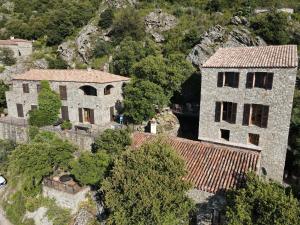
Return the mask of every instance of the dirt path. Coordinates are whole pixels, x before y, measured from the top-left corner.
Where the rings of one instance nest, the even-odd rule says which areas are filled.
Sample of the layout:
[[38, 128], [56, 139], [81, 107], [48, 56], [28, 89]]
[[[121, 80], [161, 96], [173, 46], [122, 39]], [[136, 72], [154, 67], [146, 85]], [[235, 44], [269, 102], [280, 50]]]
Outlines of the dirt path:
[[5, 214], [2, 208], [0, 208], [0, 224], [3, 225], [13, 225], [6, 219]]

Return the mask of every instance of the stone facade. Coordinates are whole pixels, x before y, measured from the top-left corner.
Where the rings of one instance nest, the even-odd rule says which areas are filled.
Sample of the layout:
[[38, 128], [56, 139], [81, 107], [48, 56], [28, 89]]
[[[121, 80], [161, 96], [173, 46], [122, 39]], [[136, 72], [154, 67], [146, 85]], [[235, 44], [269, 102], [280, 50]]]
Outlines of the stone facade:
[[[291, 113], [292, 107], [297, 68], [276, 68], [272, 69], [236, 68], [231, 69], [225, 68], [202, 68], [202, 81], [200, 111], [199, 134], [199, 140], [241, 147], [253, 150], [261, 151], [261, 167], [262, 171], [266, 172], [267, 176], [280, 182], [282, 181], [286, 155]], [[269, 106], [268, 124], [267, 128], [261, 128], [254, 125], [242, 126], [243, 120], [244, 104], [260, 104]], [[246, 89], [246, 76], [248, 72], [267, 72], [274, 73], [272, 89], [268, 90], [261, 88], [256, 88]], [[221, 122], [215, 122], [215, 109], [217, 101], [224, 102], [232, 102], [237, 103], [236, 123], [229, 123], [221, 120]], [[238, 88], [226, 87], [217, 87], [218, 72], [239, 72], [239, 83]], [[259, 134], [259, 146], [248, 143], [248, 133]], [[222, 139], [220, 135], [220, 129], [225, 129], [230, 130], [230, 137], [229, 141]]]
[[33, 50], [32, 42], [30, 41], [23, 40], [19, 39], [13, 39], [13, 38], [10, 40], [0, 40], [0, 48], [8, 48], [12, 50], [15, 58], [18, 58], [30, 56], [32, 54]]
[[[59, 86], [66, 86], [67, 100], [62, 100], [62, 105], [68, 107], [68, 116], [70, 121], [74, 124], [80, 123], [79, 120], [79, 108], [83, 108], [92, 109], [94, 112], [94, 119], [93, 126], [104, 126], [110, 123], [112, 115], [116, 115], [123, 97], [122, 96], [122, 87], [125, 82], [97, 83], [62, 82], [50, 81], [51, 88], [58, 93], [60, 92]], [[31, 81], [13, 80], [11, 90], [6, 93], [8, 112], [8, 116], [18, 118], [17, 104], [21, 104], [23, 108], [24, 119], [28, 118], [28, 113], [31, 109], [32, 105], [38, 105], [38, 94], [37, 85], [41, 83], [38, 81]], [[87, 95], [86, 96], [80, 88], [84, 86], [91, 86], [97, 90], [97, 96]], [[110, 85], [112, 86], [110, 94], [106, 95], [104, 93], [104, 88]], [[24, 93], [22, 84], [29, 84], [29, 93]], [[82, 123], [90, 123], [83, 120]]]

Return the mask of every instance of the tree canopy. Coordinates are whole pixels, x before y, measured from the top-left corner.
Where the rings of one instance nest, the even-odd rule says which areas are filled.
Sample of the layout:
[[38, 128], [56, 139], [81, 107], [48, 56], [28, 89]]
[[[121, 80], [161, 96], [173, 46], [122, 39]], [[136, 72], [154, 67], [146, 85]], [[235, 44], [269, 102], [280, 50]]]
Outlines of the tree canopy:
[[265, 181], [253, 174], [249, 174], [247, 178], [246, 187], [231, 192], [228, 196], [228, 205], [226, 215], [229, 225], [238, 225], [242, 224], [247, 225], [282, 225], [280, 224], [293, 225], [300, 224], [299, 218], [300, 214], [300, 206], [298, 200], [292, 196], [292, 193], [283, 187], [276, 183]]
[[140, 149], [131, 151], [129, 150], [125, 152], [115, 161], [115, 165], [109, 177], [103, 181], [103, 189], [105, 196], [105, 204], [110, 210], [108, 224], [123, 225], [139, 224], [143, 225], [150, 224], [163, 224], [167, 225], [180, 224], [187, 224], [189, 219], [189, 213], [193, 207], [192, 201], [186, 196], [186, 192], [192, 186], [181, 178], [186, 175], [184, 162], [174, 151], [169, 145], [164, 144], [159, 140], [158, 141], [144, 145]]

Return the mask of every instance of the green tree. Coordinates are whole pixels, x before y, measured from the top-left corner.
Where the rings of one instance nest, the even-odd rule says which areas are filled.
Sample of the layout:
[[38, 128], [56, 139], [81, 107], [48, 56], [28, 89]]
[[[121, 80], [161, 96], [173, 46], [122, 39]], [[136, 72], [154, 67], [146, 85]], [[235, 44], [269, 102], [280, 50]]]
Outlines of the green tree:
[[132, 122], [137, 123], [141, 123], [141, 122], [152, 118], [156, 114], [156, 110], [160, 109], [168, 104], [168, 99], [165, 95], [163, 89], [158, 85], [149, 81], [145, 80], [132, 80], [129, 84], [125, 86], [124, 93], [125, 98], [124, 101], [125, 112], [124, 113]]
[[49, 69], [66, 69], [68, 68], [68, 64], [59, 56], [57, 56], [53, 58], [52, 57], [48, 57], [47, 60], [47, 61], [49, 65]]
[[133, 73], [137, 78], [142, 79], [148, 80], [162, 87], [166, 96], [169, 98], [171, 98], [175, 91], [180, 91], [182, 83], [185, 81], [193, 74], [194, 70], [193, 66], [185, 59], [184, 55], [180, 54], [173, 54], [168, 56], [168, 58], [164, 58], [161, 56], [149, 56], [143, 59], [137, 63], [133, 66]]
[[100, 136], [95, 139], [95, 143], [93, 145], [93, 151], [99, 151], [103, 150], [107, 152], [110, 155], [114, 155], [120, 153], [120, 152], [125, 150], [126, 148], [127, 147], [131, 145], [131, 140], [130, 133], [126, 130], [120, 130], [106, 129]]
[[0, 80], [0, 112], [3, 112], [4, 108], [8, 107], [7, 106], [6, 98], [5, 93], [5, 92], [9, 90], [9, 86], [6, 84], [5, 84], [3, 80]]
[[139, 15], [138, 11], [132, 8], [128, 7], [124, 9], [115, 15], [115, 19], [113, 23], [113, 27], [112, 34], [115, 42], [117, 43], [127, 36], [131, 37], [135, 40], [142, 40], [145, 36], [145, 30], [143, 16]]
[[0, 173], [5, 171], [8, 164], [8, 158], [11, 153], [16, 147], [17, 146], [15, 142], [7, 140], [0, 140]]
[[112, 65], [111, 63], [113, 73], [122, 75], [126, 75], [128, 76], [132, 74], [132, 69], [133, 65], [149, 55], [157, 55], [159, 54], [159, 50], [157, 45], [152, 41], [148, 39], [144, 42], [140, 41], [134, 41], [131, 37], [127, 37], [129, 38], [125, 38], [120, 44], [120, 47], [116, 50], [113, 56]]
[[260, 36], [269, 44], [273, 44], [278, 45], [283, 44], [287, 44], [289, 43], [291, 39], [288, 28], [289, 21], [287, 15], [283, 13], [279, 13], [275, 11], [266, 14], [262, 14], [255, 17], [251, 22], [251, 26], [254, 30], [256, 34]]
[[101, 13], [99, 22], [98, 24], [101, 28], [106, 29], [110, 27], [113, 23], [114, 15], [114, 13], [112, 9], [107, 9]]
[[188, 224], [189, 217], [189, 213], [193, 207], [192, 201], [187, 197], [186, 193], [191, 186], [181, 178], [186, 175], [184, 162], [174, 151], [169, 145], [164, 144], [159, 140], [152, 143], [144, 145], [140, 149], [133, 151], [128, 150], [121, 155], [116, 161], [110, 176], [104, 180], [102, 187], [105, 195], [105, 204], [110, 210], [108, 224], [123, 225], [127, 225], [138, 224], [142, 225], [151, 224], [163, 224], [167, 225], [180, 224]]
[[59, 96], [55, 91], [51, 90], [50, 85], [48, 81], [41, 81], [41, 90], [39, 94], [38, 95], [38, 105], [40, 107], [36, 110], [30, 111], [29, 116], [29, 121], [30, 125], [40, 127], [50, 125], [57, 121], [61, 106], [61, 101]]
[[14, 56], [14, 52], [11, 49], [7, 48], [0, 48], [0, 61], [4, 64], [8, 66], [14, 65], [16, 62], [16, 60]]
[[92, 185], [99, 186], [101, 181], [102, 181], [106, 172], [110, 162], [110, 158], [108, 154], [103, 151], [94, 154], [90, 153], [82, 153], [80, 157], [72, 162], [71, 161], [70, 167], [71, 165], [71, 172], [80, 183], [86, 185]]
[[106, 55], [109, 55], [111, 53], [112, 49], [112, 47], [110, 43], [105, 41], [101, 39], [98, 39], [96, 43], [93, 51], [93, 55], [96, 57], [102, 57]]
[[283, 187], [276, 183], [265, 181], [253, 174], [249, 174], [247, 177], [246, 185], [242, 188], [231, 192], [227, 198], [228, 204], [226, 212], [226, 215], [229, 225], [238, 225], [242, 224], [247, 225], [282, 225], [280, 224], [293, 225], [300, 224], [299, 215], [300, 217], [300, 206], [298, 200], [292, 196], [291, 192], [287, 190]]

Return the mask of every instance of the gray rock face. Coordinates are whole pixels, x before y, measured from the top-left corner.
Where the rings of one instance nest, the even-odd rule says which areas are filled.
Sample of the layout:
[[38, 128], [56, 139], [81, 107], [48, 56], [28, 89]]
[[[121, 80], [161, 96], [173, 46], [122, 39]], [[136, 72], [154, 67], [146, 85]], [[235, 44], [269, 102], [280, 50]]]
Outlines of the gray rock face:
[[47, 69], [49, 65], [48, 66], [48, 61], [44, 58], [40, 59], [38, 59], [33, 62], [33, 67], [37, 69]]
[[173, 28], [177, 25], [178, 22], [176, 17], [174, 16], [163, 12], [159, 9], [154, 12], [152, 12], [148, 15], [145, 18], [146, 31], [150, 33], [154, 38], [156, 42], [161, 42], [165, 40], [162, 34], [160, 33], [169, 30]]
[[94, 36], [96, 36], [98, 29], [96, 26], [89, 24], [82, 29], [77, 37], [75, 43], [76, 41], [77, 50], [79, 54], [86, 63], [88, 63], [88, 59], [90, 56], [92, 48], [92, 43], [91, 43]]
[[207, 32], [203, 34], [201, 38], [201, 42], [194, 47], [188, 55], [187, 59], [195, 65], [201, 67], [206, 60], [216, 52], [216, 50], [222, 47], [235, 47], [250, 46], [254, 46], [267, 45], [259, 36], [254, 37], [248, 29], [244, 26], [240, 27], [235, 27], [233, 30], [229, 31], [228, 28], [225, 28], [219, 25], [216, 25], [208, 30]]
[[126, 8], [128, 6], [132, 6], [136, 4], [137, 4], [138, 1], [136, 0], [106, 0], [106, 1], [111, 7], [120, 8]]
[[67, 41], [58, 46], [58, 51], [62, 59], [67, 62], [68, 65], [71, 66], [75, 57], [76, 53], [75, 52], [75, 44], [73, 42], [69, 41]]
[[0, 79], [5, 81], [6, 82], [10, 82], [13, 77], [14, 76], [18, 74], [22, 74], [23, 73], [29, 69], [29, 64], [25, 62], [16, 62], [18, 63], [12, 66], [6, 66], [4, 71], [1, 73], [0, 74]]
[[78, 213], [75, 219], [75, 221], [73, 225], [87, 225], [92, 221], [94, 217], [90, 212], [85, 209], [81, 209]]
[[231, 24], [236, 25], [243, 25], [248, 26], [250, 24], [248, 20], [246, 19], [248, 18], [235, 16], [231, 18]]

